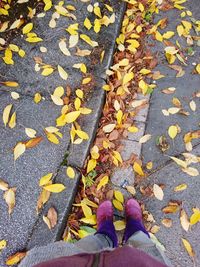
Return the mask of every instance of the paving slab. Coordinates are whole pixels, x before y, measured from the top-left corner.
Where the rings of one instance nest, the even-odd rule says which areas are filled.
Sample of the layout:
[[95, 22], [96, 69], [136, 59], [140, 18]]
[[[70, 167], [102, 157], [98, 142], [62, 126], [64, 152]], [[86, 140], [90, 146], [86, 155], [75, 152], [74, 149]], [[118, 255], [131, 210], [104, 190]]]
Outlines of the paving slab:
[[[191, 244], [196, 254], [195, 260], [196, 264], [195, 266], [200, 266], [200, 253], [199, 255], [200, 247], [199, 240], [200, 222], [190, 227], [189, 231], [187, 232], [183, 229], [180, 223], [180, 212], [173, 214], [165, 214], [162, 212], [162, 208], [168, 205], [169, 200], [174, 200], [181, 201], [183, 209], [184, 209], [189, 217], [192, 215], [192, 208], [196, 207], [200, 209], [200, 204], [199, 200], [200, 194], [199, 195], [200, 181], [199, 177], [192, 177], [183, 172], [176, 164], [172, 162], [148, 177], [142, 185], [147, 186], [155, 184], [153, 183], [165, 185], [164, 190], [164, 197], [162, 201], [160, 201], [154, 197], [145, 197], [138, 194], [137, 199], [141, 200], [145, 205], [146, 209], [151, 212], [155, 220], [155, 224], [160, 226], [160, 230], [156, 234], [156, 236], [163, 245], [165, 246], [168, 257], [171, 259], [173, 266], [180, 267], [193, 266], [192, 258], [188, 256], [184, 248], [182, 243], [181, 238], [186, 238]], [[172, 227], [168, 228], [164, 226], [160, 221], [164, 218], [168, 218], [172, 219]], [[178, 185], [184, 183], [188, 185], [187, 189], [183, 191], [174, 192], [174, 188]], [[200, 154], [200, 144], [193, 150], [193, 154], [199, 156]], [[195, 164], [193, 167], [197, 168], [200, 172], [200, 164]]]
[[[142, 154], [144, 162], [153, 161], [155, 169], [165, 164], [168, 160], [168, 155], [178, 155], [186, 149], [183, 140], [183, 135], [190, 131], [194, 131], [199, 129], [200, 105], [199, 98], [193, 98], [193, 94], [199, 90], [200, 75], [191, 74], [195, 67], [194, 63], [199, 63], [200, 47], [196, 45], [192, 46], [195, 53], [193, 56], [188, 56], [187, 66], [183, 65], [178, 60], [174, 64], [180, 65], [185, 71], [185, 75], [179, 78], [175, 78], [177, 72], [169, 68], [164, 55], [164, 44], [159, 42], [151, 41], [154, 45], [153, 50], [158, 53], [158, 64], [157, 68], [165, 77], [156, 81], [157, 86], [152, 95], [150, 101], [150, 106], [146, 126], [145, 134], [152, 134], [152, 138], [148, 142], [143, 145]], [[178, 19], [180, 11], [175, 9], [165, 12], [161, 12], [157, 19], [158, 20], [167, 16], [168, 19], [168, 25], [164, 32], [168, 30], [176, 32], [176, 26], [181, 23]], [[167, 109], [174, 106], [171, 101], [174, 96], [180, 100], [185, 111], [189, 112], [189, 116], [185, 116], [177, 113], [169, 116], [164, 116], [161, 109]], [[170, 148], [163, 154], [160, 149], [156, 147], [156, 142], [157, 136], [165, 135], [170, 146]], [[177, 123], [181, 129], [181, 133], [172, 141], [167, 133], [169, 126]], [[195, 1], [185, 3], [186, 8], [193, 12], [193, 16], [197, 19], [200, 17], [195, 7], [199, 4], [198, 0], [193, 0]], [[163, 94], [161, 91], [170, 87], [175, 87], [176, 89], [175, 93], [170, 95]], [[176, 33], [175, 36], [171, 39], [174, 44], [176, 39], [181, 43], [183, 47], [187, 47], [183, 37], [177, 37]], [[197, 106], [195, 113], [189, 108], [189, 102], [193, 99]], [[198, 139], [193, 141], [192, 140], [193, 145], [198, 145]], [[187, 20], [189, 18], [183, 18]]]
[[[7, 80], [15, 80], [21, 85], [13, 91], [19, 92], [20, 98], [14, 101], [10, 95], [11, 89], [1, 86], [0, 91], [0, 115], [7, 104], [13, 103], [13, 111], [17, 110], [17, 126], [13, 129], [4, 127], [2, 120], [0, 122], [0, 134], [2, 138], [0, 149], [0, 177], [12, 186], [17, 186], [16, 201], [16, 206], [9, 219], [6, 205], [3, 200], [3, 195], [0, 191], [1, 202], [0, 237], [8, 241], [8, 245], [2, 252], [0, 256], [0, 266], [5, 267], [5, 259], [10, 255], [21, 250], [27, 250], [36, 245], [43, 245], [60, 239], [66, 223], [67, 216], [70, 210], [78, 184], [80, 175], [77, 170], [75, 179], [70, 179], [66, 175], [66, 166], [61, 166], [63, 159], [67, 159], [64, 163], [75, 167], [82, 168], [95, 134], [104, 101], [105, 93], [101, 88], [105, 83], [105, 72], [112, 62], [112, 57], [115, 47], [115, 40], [118, 35], [125, 6], [125, 3], [113, 0], [108, 3], [113, 7], [116, 17], [115, 23], [103, 29], [100, 34], [96, 34], [92, 30], [88, 31], [83, 26], [83, 21], [87, 17], [93, 20], [94, 16], [88, 12], [86, 3], [76, 3], [67, 0], [67, 4], [73, 4], [76, 8], [75, 14], [79, 25], [79, 33], [86, 34], [99, 43], [98, 48], [92, 48], [81, 40], [78, 44], [78, 48], [93, 50], [89, 57], [79, 57], [74, 55], [77, 47], [70, 49], [72, 56], [67, 57], [63, 55], [59, 49], [58, 42], [65, 37], [68, 45], [69, 34], [65, 30], [68, 26], [76, 21], [61, 16], [55, 29], [50, 29], [48, 25], [52, 15], [53, 9], [46, 13], [45, 18], [34, 18], [34, 31], [45, 41], [35, 44], [31, 44], [24, 41], [24, 36], [19, 35], [11, 41], [18, 45], [26, 51], [26, 57], [20, 58], [15, 54], [13, 58], [15, 62], [13, 66], [1, 64], [0, 69], [1, 76]], [[69, 131], [72, 125], [62, 127], [61, 131], [63, 135], [59, 145], [52, 144], [46, 138], [42, 128], [49, 126], [55, 126], [55, 121], [62, 109], [53, 103], [50, 96], [57, 86], [63, 86], [70, 85], [72, 92], [72, 98], [75, 97], [75, 90], [80, 87], [84, 75], [78, 70], [71, 67], [76, 63], [85, 63], [94, 80], [94, 85], [85, 93], [84, 106], [92, 109], [92, 113], [78, 120], [81, 128], [89, 134], [90, 139], [79, 145], [70, 145]], [[66, 190], [59, 194], [53, 194], [44, 209], [37, 216], [35, 208], [40, 191], [38, 183], [40, 177], [52, 171], [55, 175], [54, 181], [66, 184]], [[36, 130], [38, 135], [42, 135], [44, 139], [39, 145], [26, 151], [14, 164], [13, 155], [13, 148], [17, 142], [27, 140], [24, 130], [25, 126]], [[34, 57], [41, 57], [44, 63], [49, 64], [56, 68], [59, 63], [68, 73], [69, 77], [67, 81], [62, 80], [56, 70], [50, 76], [46, 77], [35, 71]], [[58, 225], [50, 231], [41, 219], [52, 205], [58, 212]], [[40, 92], [44, 99], [38, 104], [33, 103], [33, 97], [36, 92]], [[100, 55], [105, 49], [104, 61], [99, 65]], [[47, 47], [47, 53], [40, 53], [40, 46]], [[103, 7], [104, 1], [99, 1], [100, 6]]]

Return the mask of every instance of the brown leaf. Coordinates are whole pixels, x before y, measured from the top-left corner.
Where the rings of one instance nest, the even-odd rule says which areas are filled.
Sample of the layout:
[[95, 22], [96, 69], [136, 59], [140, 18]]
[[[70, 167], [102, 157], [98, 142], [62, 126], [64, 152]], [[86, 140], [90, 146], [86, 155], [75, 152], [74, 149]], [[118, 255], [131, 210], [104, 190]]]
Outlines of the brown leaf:
[[43, 139], [43, 137], [41, 136], [37, 137], [36, 137], [29, 140], [25, 142], [22, 142], [25, 144], [26, 148], [32, 148], [38, 145]]
[[57, 223], [57, 216], [58, 218], [57, 213], [55, 209], [55, 208], [52, 207], [48, 210], [47, 217], [49, 219], [51, 227], [51, 229], [55, 227]]

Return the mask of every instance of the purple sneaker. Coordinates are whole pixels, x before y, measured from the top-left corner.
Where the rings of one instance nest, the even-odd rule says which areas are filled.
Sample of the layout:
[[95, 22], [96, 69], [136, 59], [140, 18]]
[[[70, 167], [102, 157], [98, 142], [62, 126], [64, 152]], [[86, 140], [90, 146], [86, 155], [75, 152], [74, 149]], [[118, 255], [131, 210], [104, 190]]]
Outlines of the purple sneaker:
[[126, 228], [124, 233], [123, 242], [124, 243], [126, 243], [129, 238], [135, 233], [139, 231], [141, 231], [148, 235], [149, 238], [149, 235], [144, 226], [142, 220], [142, 213], [141, 208], [138, 202], [134, 199], [129, 199], [126, 203], [125, 207], [126, 219]]
[[118, 245], [117, 237], [114, 226], [113, 221], [113, 209], [111, 201], [107, 200], [100, 204], [97, 210], [97, 230], [96, 234], [103, 234], [107, 236], [111, 239], [113, 243], [113, 247], [117, 247]]

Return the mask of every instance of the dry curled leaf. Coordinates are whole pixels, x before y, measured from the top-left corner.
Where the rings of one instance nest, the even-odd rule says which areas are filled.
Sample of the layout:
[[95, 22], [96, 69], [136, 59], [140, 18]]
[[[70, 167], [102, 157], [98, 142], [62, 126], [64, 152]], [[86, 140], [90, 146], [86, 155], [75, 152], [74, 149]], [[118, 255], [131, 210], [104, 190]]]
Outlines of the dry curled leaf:
[[8, 211], [9, 215], [12, 213], [15, 206], [15, 198], [16, 188], [11, 188], [7, 190], [4, 193], [3, 197], [6, 202], [8, 206]]

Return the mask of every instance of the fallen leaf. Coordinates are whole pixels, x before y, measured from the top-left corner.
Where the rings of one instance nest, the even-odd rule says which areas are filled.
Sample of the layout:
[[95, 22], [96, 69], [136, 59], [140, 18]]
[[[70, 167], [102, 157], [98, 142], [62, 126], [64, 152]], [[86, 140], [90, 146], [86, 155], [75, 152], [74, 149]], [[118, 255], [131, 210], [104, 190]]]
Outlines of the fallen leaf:
[[195, 225], [196, 223], [200, 222], [200, 210], [196, 208], [194, 210], [193, 208], [193, 213], [190, 218], [190, 223], [191, 225]]
[[57, 212], [54, 207], [52, 207], [48, 210], [47, 217], [49, 220], [51, 228], [50, 229], [54, 228], [56, 226], [58, 218]]
[[191, 245], [186, 239], [182, 238], [182, 242], [185, 248], [189, 255], [189, 256], [194, 257], [195, 255], [195, 254]]
[[15, 161], [25, 152], [26, 148], [25, 144], [24, 144], [21, 142], [19, 142], [14, 148], [14, 159]]
[[170, 228], [172, 225], [172, 220], [168, 218], [164, 218], [164, 220], [163, 218], [161, 222], [165, 227]]
[[68, 74], [60, 65], [56, 66], [58, 67], [58, 71], [60, 76], [63, 80], [67, 80], [68, 76]]
[[4, 109], [3, 114], [3, 121], [5, 126], [6, 126], [9, 120], [9, 116], [12, 108], [12, 104], [7, 105]]
[[6, 202], [8, 206], [8, 211], [9, 215], [12, 213], [15, 206], [15, 196], [16, 188], [11, 188], [7, 190], [4, 193], [3, 197]]
[[120, 231], [124, 230], [126, 225], [125, 226], [125, 221], [119, 220], [114, 222], [114, 226], [116, 231]]
[[105, 177], [104, 175], [102, 179], [101, 177], [101, 179], [97, 186], [97, 191], [98, 191], [104, 186], [108, 183], [109, 179], [109, 178], [106, 174]]
[[38, 137], [33, 138], [25, 142], [24, 143], [27, 149], [28, 148], [32, 148], [39, 144], [43, 139], [43, 137], [42, 136], [38, 136]]
[[182, 191], [186, 189], [187, 188], [187, 184], [181, 184], [177, 186], [174, 188], [174, 190], [175, 192]]
[[149, 140], [151, 139], [151, 135], [149, 134], [147, 134], [143, 136], [139, 139], [139, 143], [141, 144], [145, 143]]
[[119, 210], [119, 211], [123, 211], [123, 208], [122, 203], [115, 199], [112, 200], [114, 201], [112, 201], [115, 208]]
[[41, 177], [39, 182], [39, 186], [43, 186], [48, 184], [50, 181], [53, 175], [53, 173], [50, 173], [46, 174], [47, 175]]
[[182, 209], [180, 213], [180, 220], [182, 227], [185, 231], [188, 231], [189, 229], [190, 223], [188, 219], [188, 217], [184, 209]]
[[103, 127], [103, 131], [106, 133], [109, 133], [113, 131], [116, 126], [116, 124], [109, 124]]
[[7, 241], [5, 240], [0, 240], [0, 253], [1, 251], [1, 250], [5, 248], [7, 245]]
[[68, 168], [67, 166], [66, 173], [68, 176], [68, 177], [72, 179], [75, 178], [75, 172], [73, 168], [69, 166]]
[[159, 185], [155, 184], [153, 186], [153, 192], [155, 197], [159, 200], [163, 200], [164, 194], [162, 189]]
[[177, 136], [178, 132], [178, 129], [176, 125], [171, 125], [168, 129], [168, 134], [171, 139], [173, 139]]
[[124, 198], [123, 194], [119, 191], [116, 191], [115, 189], [114, 194], [115, 198], [120, 202], [123, 204], [124, 202]]
[[134, 162], [133, 168], [135, 172], [141, 176], [144, 176], [144, 173], [140, 165], [136, 162]]
[[66, 187], [62, 184], [58, 184], [60, 183], [56, 184], [53, 184], [44, 186], [44, 189], [47, 191], [55, 193], [59, 193], [63, 191]]
[[15, 253], [15, 254], [8, 257], [6, 261], [6, 263], [9, 267], [10, 266], [17, 264], [26, 256], [27, 252], [19, 252]]
[[35, 138], [36, 133], [37, 133], [34, 129], [30, 128], [25, 128], [25, 133], [26, 133], [28, 137], [33, 138]]

